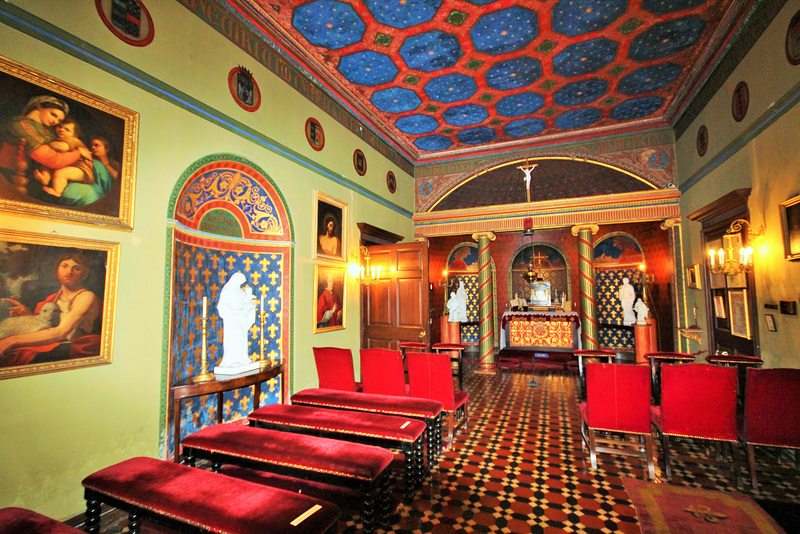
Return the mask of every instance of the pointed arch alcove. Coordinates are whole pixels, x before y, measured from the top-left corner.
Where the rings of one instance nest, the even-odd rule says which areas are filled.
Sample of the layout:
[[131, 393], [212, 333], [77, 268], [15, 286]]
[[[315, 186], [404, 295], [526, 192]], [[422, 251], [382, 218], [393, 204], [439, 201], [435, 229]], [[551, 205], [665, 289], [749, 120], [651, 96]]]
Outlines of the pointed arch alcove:
[[[171, 385], [201, 373], [203, 297], [207, 298], [207, 349], [208, 369], [211, 373], [222, 357], [223, 324], [216, 310], [220, 290], [234, 273], [242, 273], [258, 304], [258, 313], [265, 312], [263, 321], [258, 317], [248, 333], [248, 353], [253, 361], [262, 356], [272, 364], [284, 363], [284, 373], [262, 384], [258, 405], [275, 403], [287, 398], [291, 381], [291, 284], [293, 268], [293, 232], [286, 204], [280, 192], [266, 173], [247, 159], [231, 154], [214, 154], [197, 161], [184, 172], [174, 189], [169, 203], [166, 311], [168, 324], [162, 383]], [[180, 422], [181, 438], [217, 420], [216, 403], [210, 395], [185, 400]], [[224, 392], [222, 421], [244, 418], [253, 408], [255, 387]], [[168, 456], [174, 450], [174, 438], [171, 434], [162, 440]], [[167, 429], [172, 427], [172, 415], [164, 413], [162, 419]]]

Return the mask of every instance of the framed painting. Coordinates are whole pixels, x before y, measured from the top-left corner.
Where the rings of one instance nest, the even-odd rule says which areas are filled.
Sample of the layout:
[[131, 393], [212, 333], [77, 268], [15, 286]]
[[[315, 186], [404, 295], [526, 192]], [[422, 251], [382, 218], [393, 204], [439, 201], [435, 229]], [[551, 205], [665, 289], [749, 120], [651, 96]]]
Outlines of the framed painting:
[[130, 231], [133, 226], [133, 213], [138, 123], [138, 113], [8, 59], [0, 56], [0, 179], [0, 209], [32, 217], [62, 219], [81, 224], [100, 225]]
[[111, 363], [115, 313], [119, 244], [0, 230], [0, 349], [0, 379], [17, 377]]
[[765, 314], [765, 320], [768, 331], [772, 332], [776, 332], [777, 330], [776, 321], [775, 323], [774, 315], [770, 314]]
[[730, 322], [731, 334], [735, 336], [747, 339], [751, 338], [749, 315], [747, 299], [747, 293], [746, 289], [730, 289], [728, 293], [730, 312]]
[[346, 240], [345, 230], [347, 223], [347, 214], [348, 208], [347, 204], [315, 190], [314, 197], [314, 212], [315, 216], [314, 225], [316, 232], [316, 237], [314, 241], [314, 257], [335, 260], [344, 261], [346, 257], [344, 247]]
[[699, 264], [695, 264], [691, 266], [686, 268], [686, 280], [688, 288], [698, 289], [702, 289], [701, 279], [699, 275], [700, 273], [700, 268]]
[[785, 256], [786, 260], [796, 260], [800, 259], [800, 194], [781, 203], [780, 208]]
[[714, 295], [714, 305], [715, 317], [721, 319], [726, 319], [727, 317], [724, 299], [723, 295]]
[[312, 334], [345, 329], [345, 313], [344, 302], [346, 302], [346, 267], [314, 265], [314, 278], [315, 298], [313, 310]]

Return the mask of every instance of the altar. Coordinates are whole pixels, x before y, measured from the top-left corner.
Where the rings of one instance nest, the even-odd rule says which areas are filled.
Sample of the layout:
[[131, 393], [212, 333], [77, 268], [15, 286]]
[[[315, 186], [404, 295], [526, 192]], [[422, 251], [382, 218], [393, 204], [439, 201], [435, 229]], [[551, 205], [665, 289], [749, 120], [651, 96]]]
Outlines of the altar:
[[580, 339], [578, 331], [580, 323], [580, 315], [575, 312], [543, 311], [510, 311], [503, 314], [501, 324], [501, 349], [506, 346], [515, 347], [571, 350], [580, 349]]

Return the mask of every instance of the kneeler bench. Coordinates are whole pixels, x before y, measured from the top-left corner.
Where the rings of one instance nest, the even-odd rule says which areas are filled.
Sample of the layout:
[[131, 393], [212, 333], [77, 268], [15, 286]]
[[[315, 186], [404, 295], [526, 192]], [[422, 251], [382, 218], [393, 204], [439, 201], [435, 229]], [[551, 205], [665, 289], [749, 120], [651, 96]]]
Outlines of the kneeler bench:
[[335, 410], [310, 406], [279, 404], [272, 404], [261, 407], [248, 415], [249, 425], [260, 427], [314, 435], [384, 447], [401, 448], [404, 454], [405, 482], [406, 496], [408, 500], [412, 499], [415, 490], [421, 486], [423, 466], [423, 442], [426, 426], [421, 420], [363, 412]]
[[86, 477], [83, 481], [87, 503], [86, 522], [87, 532], [95, 534], [99, 532], [101, 503], [129, 512], [129, 531], [134, 534], [139, 532], [141, 519], [146, 519], [186, 531], [188, 526], [191, 532], [223, 532], [231, 534], [296, 533], [313, 533], [334, 532], [340, 509], [330, 503], [293, 492], [281, 490], [172, 462], [144, 457], [136, 457], [108, 467]]
[[292, 404], [381, 414], [408, 417], [425, 421], [427, 429], [427, 457], [429, 466], [433, 466], [441, 450], [441, 433], [443, 404], [439, 401], [427, 399], [374, 394], [316, 388], [310, 388], [295, 393], [290, 399]]
[[81, 534], [82, 531], [51, 518], [27, 509], [14, 507], [0, 509], [0, 534]]
[[390, 466], [394, 456], [392, 452], [383, 448], [326, 438], [252, 427], [235, 423], [209, 426], [190, 435], [182, 441], [184, 462], [193, 467], [197, 458], [212, 461], [212, 471], [219, 471], [223, 464], [228, 464], [355, 489], [364, 497], [363, 512], [362, 516], [366, 530], [371, 531], [376, 524], [375, 519], [386, 517], [391, 501], [389, 490]]

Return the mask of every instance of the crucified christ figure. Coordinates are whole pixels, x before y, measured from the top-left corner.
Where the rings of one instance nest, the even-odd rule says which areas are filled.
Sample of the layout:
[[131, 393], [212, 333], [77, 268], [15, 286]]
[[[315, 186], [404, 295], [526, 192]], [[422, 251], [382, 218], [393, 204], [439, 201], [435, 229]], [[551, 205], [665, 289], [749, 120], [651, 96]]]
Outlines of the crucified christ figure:
[[527, 201], [530, 202], [530, 185], [532, 177], [532, 173], [534, 169], [539, 165], [535, 163], [532, 166], [528, 167], [519, 166], [518, 169], [522, 170], [525, 175], [524, 179], [526, 184]]

